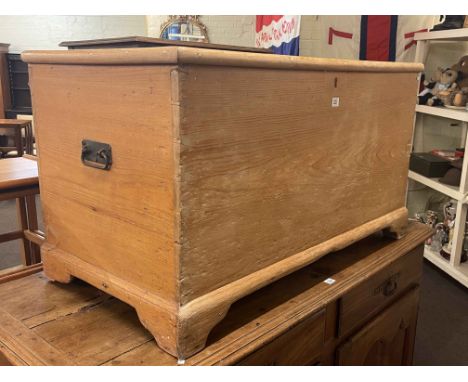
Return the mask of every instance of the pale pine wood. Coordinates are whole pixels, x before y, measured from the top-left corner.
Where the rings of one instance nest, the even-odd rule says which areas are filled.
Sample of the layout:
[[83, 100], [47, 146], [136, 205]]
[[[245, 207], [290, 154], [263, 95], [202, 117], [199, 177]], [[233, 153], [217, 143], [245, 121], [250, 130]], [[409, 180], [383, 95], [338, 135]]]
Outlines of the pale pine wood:
[[424, 68], [423, 64], [398, 62], [366, 61], [295, 56], [268, 55], [255, 53], [211, 50], [185, 47], [156, 47], [158, 48], [106, 49], [89, 49], [66, 51], [57, 50], [53, 51], [24, 51], [21, 56], [22, 60], [31, 64], [67, 64], [78, 65], [82, 64], [107, 65], [118, 64], [122, 65], [153, 64], [161, 65], [170, 64], [186, 64], [235, 67], [262, 68], [272, 68], [290, 70], [322, 70], [337, 71], [414, 73], [421, 72]]
[[[416, 73], [422, 66], [415, 64], [366, 62], [278, 56], [180, 47], [85, 50], [62, 52], [25, 52], [22, 58], [30, 63], [30, 77], [35, 113], [42, 195], [47, 237], [43, 250], [45, 273], [53, 280], [69, 282], [75, 275], [131, 304], [163, 349], [183, 359], [203, 349], [211, 328], [222, 319], [233, 302], [333, 251], [342, 248], [374, 232], [386, 228], [399, 238], [407, 225], [405, 194]], [[101, 171], [83, 166], [80, 161], [81, 140], [87, 138], [111, 144], [114, 162], [110, 171]], [[340, 108], [331, 108], [331, 97], [340, 96]]]
[[[177, 301], [174, 251], [172, 133], [170, 101], [169, 67], [138, 67], [129, 75], [125, 67], [109, 67], [93, 68], [89, 71], [77, 66], [40, 66], [31, 68], [31, 82], [35, 105], [43, 105], [35, 114], [36, 127], [39, 150], [39, 164], [41, 188], [41, 198], [46, 226], [47, 243], [101, 268], [110, 273], [157, 294], [173, 305]], [[114, 154], [112, 171], [106, 172], [83, 166], [80, 160], [81, 142], [84, 138], [110, 143]], [[87, 108], [75, 107], [81, 104]], [[51, 114], [51, 107], [57, 111]]]
[[[332, 73], [288, 71], [279, 75], [277, 71], [230, 68], [228, 76], [224, 68], [206, 67], [188, 67], [179, 73], [181, 154], [180, 204], [182, 225], [181, 238], [181, 300], [182, 304], [253, 272], [326, 241], [366, 223], [404, 207], [408, 161], [414, 111], [413, 101], [416, 78], [415, 74]], [[340, 108], [330, 107], [332, 96], [340, 95]], [[396, 84], [391, 94], [380, 92], [390, 82]], [[370, 113], [355, 112], [364, 106]], [[406, 215], [395, 220], [406, 224]], [[338, 78], [338, 88], [334, 87], [334, 79]], [[288, 96], [281, 96], [281, 88]]]
[[171, 354], [177, 354], [178, 349], [174, 347], [174, 339], [178, 338], [177, 327], [178, 323], [178, 319], [176, 307], [169, 301], [165, 300], [158, 295], [141, 288], [132, 283], [128, 283], [124, 278], [120, 278], [104, 271], [100, 268], [91, 265], [82, 260], [78, 257], [72, 256], [67, 252], [57, 250], [46, 243], [41, 247], [45, 274], [52, 280], [64, 283], [69, 283], [72, 279], [72, 275], [85, 280], [96, 287], [101, 289], [132, 305], [136, 310], [141, 322], [147, 329], [151, 331], [159, 346]]
[[28, 240], [37, 245], [40, 246], [44, 243], [45, 239], [44, 233], [42, 231], [38, 230], [31, 231], [29, 228], [28, 230], [24, 231], [24, 235]]
[[[235, 303], [225, 319], [212, 332], [206, 349], [186, 360], [185, 365], [207, 365], [216, 364], [228, 365], [260, 359], [263, 364], [271, 362], [302, 364], [316, 361], [318, 351], [321, 364], [334, 361], [334, 350], [343, 343], [332, 329], [336, 324], [337, 317], [336, 302], [341, 298], [396, 264], [401, 262], [406, 263], [407, 252], [418, 249], [422, 258], [422, 243], [432, 232], [427, 227], [419, 224], [411, 224], [405, 237], [398, 241], [389, 240], [378, 235], [367, 238], [339, 252], [334, 253], [258, 291]], [[95, 365], [177, 365], [177, 360], [157, 347], [148, 332], [143, 329], [129, 307], [94, 288], [82, 282], [75, 281], [68, 285], [52, 284], [40, 273], [10, 281], [0, 286], [1, 312], [8, 313], [6, 324], [0, 320], [0, 354], [16, 354], [16, 359], [8, 357], [13, 364], [48, 365], [66, 364]], [[1, 329], [21, 326], [27, 332], [18, 337], [11, 331]], [[51, 358], [47, 355], [50, 344], [61, 355]], [[331, 276], [336, 282], [330, 286], [322, 281]], [[323, 308], [327, 310], [327, 325], [323, 325]], [[323, 337], [318, 335], [317, 326], [322, 328]], [[364, 318], [360, 325], [372, 324]], [[318, 346], [323, 338], [329, 343]], [[317, 346], [312, 346], [305, 338], [309, 338]], [[385, 335], [383, 331], [375, 334]]]
[[3, 127], [12, 127], [19, 126], [23, 127], [30, 124], [31, 122], [30, 120], [12, 119], [5, 119], [1, 118], [0, 121], [0, 126]]

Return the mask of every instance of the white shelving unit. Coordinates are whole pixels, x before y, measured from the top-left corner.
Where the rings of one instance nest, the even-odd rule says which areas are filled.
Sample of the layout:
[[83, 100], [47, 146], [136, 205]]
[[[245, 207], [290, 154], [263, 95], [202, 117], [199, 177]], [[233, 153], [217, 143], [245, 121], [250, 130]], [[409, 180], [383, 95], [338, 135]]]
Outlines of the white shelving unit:
[[[425, 258], [465, 286], [468, 287], [468, 263], [461, 263], [461, 257], [465, 232], [465, 224], [467, 215], [468, 201], [468, 155], [463, 162], [461, 182], [459, 187], [448, 186], [439, 182], [437, 178], [429, 178], [409, 170], [409, 178], [415, 181], [450, 197], [458, 201], [450, 261], [446, 260], [438, 253], [432, 251], [426, 247], [424, 254]], [[451, 30], [418, 33], [414, 36], [417, 43], [415, 62], [426, 63], [429, 49], [431, 42], [450, 42], [454, 43], [464, 41], [468, 41], [468, 28]], [[421, 105], [416, 105], [415, 133], [424, 129], [424, 123], [423, 119], [424, 115], [430, 115], [435, 117], [448, 119], [461, 122], [463, 132], [460, 144], [468, 150], [468, 111], [458, 110], [442, 107], [433, 107]]]
[[447, 108], [442, 106], [438, 107], [421, 105], [416, 105], [416, 112], [424, 114], [436, 116], [465, 122], [468, 122], [468, 112], [461, 110], [456, 110]]
[[446, 185], [442, 183], [440, 183], [438, 178], [429, 178], [419, 174], [410, 170], [408, 175], [410, 179], [414, 180], [431, 188], [432, 189], [449, 196], [454, 199], [460, 202], [465, 202], [466, 195], [459, 191], [458, 187]]

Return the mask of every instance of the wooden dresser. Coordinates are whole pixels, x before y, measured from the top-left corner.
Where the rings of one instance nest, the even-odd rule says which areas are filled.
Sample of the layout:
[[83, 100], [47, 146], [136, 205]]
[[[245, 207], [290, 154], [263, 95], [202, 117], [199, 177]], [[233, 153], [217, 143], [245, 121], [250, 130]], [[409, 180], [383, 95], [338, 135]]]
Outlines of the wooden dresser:
[[[422, 268], [423, 242], [431, 233], [431, 229], [416, 223], [411, 223], [406, 237], [395, 242], [376, 234], [338, 252], [331, 254], [308, 266], [236, 302], [225, 317], [210, 334], [206, 349], [178, 364], [195, 365], [410, 365], [412, 361], [418, 306], [418, 291]], [[158, 348], [150, 333], [145, 330], [130, 306], [81, 281], [63, 285], [49, 282], [41, 272], [30, 275], [7, 276], [0, 280], [0, 365], [178, 365], [177, 359]]]

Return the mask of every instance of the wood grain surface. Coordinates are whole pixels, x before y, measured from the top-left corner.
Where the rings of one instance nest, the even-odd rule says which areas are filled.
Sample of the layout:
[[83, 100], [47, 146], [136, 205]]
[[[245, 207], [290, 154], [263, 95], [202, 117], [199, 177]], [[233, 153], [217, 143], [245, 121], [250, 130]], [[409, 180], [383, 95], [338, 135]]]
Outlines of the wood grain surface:
[[[0, 284], [1, 313], [0, 328], [0, 352], [8, 356], [8, 360], [13, 364], [46, 365], [78, 364], [83, 365], [176, 365], [178, 360], [157, 347], [151, 336], [138, 321], [135, 312], [127, 305], [78, 280], [66, 285], [50, 282], [41, 272]], [[207, 348], [185, 361], [185, 365], [229, 365], [238, 363], [284, 336], [294, 336], [294, 327], [300, 330], [310, 322], [317, 322], [317, 313], [396, 262], [405, 259], [406, 254], [419, 246], [432, 232], [428, 227], [414, 223], [409, 226], [407, 234], [403, 239], [396, 241], [375, 234], [341, 251], [332, 254], [244, 298], [233, 305], [226, 317], [210, 334]], [[301, 353], [301, 358], [315, 354], [315, 347], [312, 352]], [[332, 285], [323, 282], [326, 278], [332, 278], [336, 281]], [[319, 338], [315, 332], [311, 326], [311, 338]], [[335, 337], [333, 331], [324, 338]], [[295, 342], [288, 342], [283, 346], [293, 346]], [[273, 360], [275, 354], [267, 358]]]
[[42, 51], [24, 51], [21, 55], [22, 60], [31, 64], [65, 64], [80, 65], [84, 64], [103, 65], [125, 65], [156, 64], [160, 65], [173, 64], [187, 64], [217, 66], [259, 68], [270, 68], [290, 70], [306, 70], [374, 72], [399, 72], [416, 73], [423, 70], [423, 64], [417, 63], [370, 61], [364, 61], [341, 59], [276, 55], [268, 55], [256, 53], [190, 48], [191, 47], [157, 47], [153, 48], [84, 49], [67, 51], [56, 50]]
[[[181, 300], [183, 304], [210, 291], [382, 216], [404, 207], [414, 107], [413, 103], [416, 80], [414, 73], [364, 73], [279, 71], [233, 68], [226, 72], [223, 68], [186, 66], [179, 73], [180, 115], [180, 165], [181, 169], [180, 192], [181, 218]], [[340, 107], [331, 107], [331, 99], [336, 96], [340, 98]], [[391, 93], [381, 91], [389, 83], [394, 83]]]
[[30, 124], [31, 122], [30, 120], [12, 119], [0, 119], [0, 128], [3, 127], [24, 126]]
[[387, 306], [393, 301], [397, 299], [403, 291], [418, 284], [422, 274], [422, 257], [419, 248], [408, 253], [402, 260], [391, 265], [375, 275], [372, 279], [368, 280], [355, 288], [340, 299], [339, 308], [339, 322], [338, 327], [339, 335], [343, 337], [354, 329], [364, 318], [373, 316], [385, 306]]
[[419, 295], [419, 288], [414, 288], [392, 306], [384, 311], [374, 320], [351, 338], [338, 349], [338, 364], [344, 366], [407, 366], [412, 364], [412, 358], [415, 336]]
[[[48, 244], [59, 248], [79, 258], [158, 295], [172, 304], [177, 303], [177, 283], [174, 228], [173, 143], [170, 102], [170, 79], [168, 67], [138, 67], [130, 72], [124, 67], [107, 67], [49, 66], [38, 65], [30, 70], [38, 144], [41, 196]], [[81, 142], [84, 138], [108, 143], [112, 146], [113, 162], [111, 171], [104, 171], [85, 166], [81, 162]]]
[[38, 185], [39, 184], [37, 163], [35, 161], [20, 157], [21, 158], [12, 158], [0, 160], [0, 191], [6, 191], [14, 188], [21, 187]]

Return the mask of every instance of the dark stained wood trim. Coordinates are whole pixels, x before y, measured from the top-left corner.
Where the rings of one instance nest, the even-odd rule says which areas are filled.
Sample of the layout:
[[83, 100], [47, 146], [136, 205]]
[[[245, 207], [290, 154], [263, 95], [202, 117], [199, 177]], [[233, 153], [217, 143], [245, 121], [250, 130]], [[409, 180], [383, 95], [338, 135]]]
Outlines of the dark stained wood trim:
[[5, 269], [0, 272], [0, 284], [1, 284], [18, 279], [37, 273], [42, 271], [43, 269], [42, 263], [32, 265], [28, 266], [23, 266], [15, 267], [12, 269]]
[[128, 36], [126, 37], [106, 38], [100, 39], [65, 41], [59, 44], [60, 47], [66, 47], [69, 49], [86, 49], [109, 48], [149, 47], [168, 46], [175, 46], [190, 47], [206, 49], [229, 50], [236, 51], [271, 54], [273, 52], [269, 49], [258, 48], [242, 46], [187, 41], [170, 40], [152, 37], [136, 36]]

